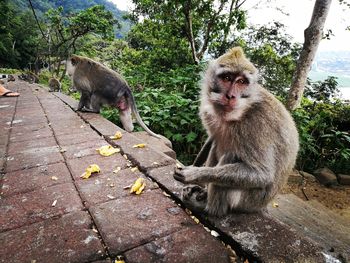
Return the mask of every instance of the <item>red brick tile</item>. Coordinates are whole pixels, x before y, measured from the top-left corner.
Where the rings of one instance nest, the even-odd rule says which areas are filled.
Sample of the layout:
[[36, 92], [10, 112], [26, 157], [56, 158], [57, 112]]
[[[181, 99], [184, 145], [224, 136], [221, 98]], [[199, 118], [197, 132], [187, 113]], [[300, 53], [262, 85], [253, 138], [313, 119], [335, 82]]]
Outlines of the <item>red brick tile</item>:
[[[58, 164], [45, 165], [25, 170], [21, 170], [5, 174], [2, 180], [2, 184], [1, 193], [2, 197], [10, 196], [15, 194], [28, 192], [34, 190], [38, 188], [44, 188], [52, 185], [63, 184], [61, 183], [71, 182], [72, 180], [71, 176], [65, 164], [63, 163], [56, 163]], [[53, 180], [51, 176], [55, 176], [58, 180]]]
[[[6, 231], [54, 217], [78, 210], [83, 208], [80, 198], [72, 182], [58, 185], [36, 190], [28, 193], [11, 196], [0, 200], [0, 206], [2, 211], [0, 214], [0, 232]], [[51, 206], [56, 199], [57, 201], [56, 206]]]
[[161, 191], [153, 190], [137, 195], [133, 195], [123, 198], [111, 201], [92, 207], [90, 210], [96, 224], [107, 246], [110, 253], [114, 256], [124, 251], [129, 250], [142, 244], [147, 243], [170, 234], [186, 227], [195, 224], [181, 208], [163, 195]]
[[0, 248], [0, 262], [10, 262], [14, 263], [31, 262], [48, 262], [52, 263], [73, 262], [89, 262], [97, 260], [105, 256], [105, 252], [100, 240], [96, 233], [91, 228], [92, 221], [87, 212], [80, 211], [65, 215], [57, 219], [50, 219], [34, 224], [6, 232], [0, 234], [1, 245]]

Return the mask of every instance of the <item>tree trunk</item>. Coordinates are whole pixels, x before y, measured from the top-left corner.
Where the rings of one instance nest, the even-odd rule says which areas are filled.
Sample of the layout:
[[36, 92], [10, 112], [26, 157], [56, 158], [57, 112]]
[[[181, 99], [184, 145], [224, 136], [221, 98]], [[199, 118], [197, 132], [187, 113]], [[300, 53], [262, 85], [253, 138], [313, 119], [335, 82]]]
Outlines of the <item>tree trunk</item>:
[[199, 64], [199, 59], [197, 56], [197, 55], [194, 38], [193, 33], [192, 23], [191, 10], [191, 1], [187, 1], [183, 6], [186, 23], [186, 33], [188, 40], [190, 44], [193, 60], [195, 64]]
[[299, 106], [301, 101], [302, 96], [304, 91], [305, 85], [307, 78], [309, 72], [319, 44], [321, 40], [324, 26], [328, 13], [332, 0], [316, 0], [311, 20], [309, 26], [305, 29], [304, 34], [304, 42], [302, 50], [298, 61], [297, 66], [289, 93], [287, 103], [287, 107], [289, 110], [293, 110]]

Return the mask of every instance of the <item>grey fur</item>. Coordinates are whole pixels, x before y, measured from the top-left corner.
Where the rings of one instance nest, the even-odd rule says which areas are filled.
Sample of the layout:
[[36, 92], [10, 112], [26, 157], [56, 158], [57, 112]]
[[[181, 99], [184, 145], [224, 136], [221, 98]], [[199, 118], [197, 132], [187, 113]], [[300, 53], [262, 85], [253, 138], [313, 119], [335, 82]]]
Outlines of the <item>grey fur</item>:
[[85, 57], [73, 55], [67, 62], [67, 74], [72, 77], [74, 87], [82, 94], [77, 110], [82, 111], [94, 112], [98, 113], [103, 104], [108, 104], [113, 107], [118, 107], [118, 104], [123, 100], [127, 106], [125, 109], [120, 109], [120, 113], [121, 121], [125, 130], [130, 132], [134, 129], [132, 121], [131, 114], [132, 112], [135, 116], [137, 121], [146, 132], [155, 137], [164, 139], [164, 137], [154, 133], [146, 126], [139, 115], [133, 95], [127, 83], [120, 74], [95, 61]]
[[[255, 80], [257, 72], [249, 76], [250, 82], [247, 88], [236, 98], [240, 108], [229, 113], [232, 119], [225, 119], [224, 114], [211, 99], [213, 95], [212, 90], [213, 85], [217, 85], [217, 73], [224, 62], [226, 69], [235, 72], [240, 72], [240, 68], [252, 67], [245, 57], [239, 57], [231, 64], [232, 55], [227, 53], [210, 64], [205, 75], [202, 87], [201, 105], [200, 114], [203, 124], [207, 131], [209, 138], [195, 161], [195, 165], [202, 165], [205, 159], [205, 167], [190, 166], [176, 172], [175, 179], [187, 184], [192, 184], [205, 186], [199, 191], [193, 191], [190, 185], [184, 187], [183, 196], [183, 202], [196, 211], [209, 213], [210, 215], [221, 216], [235, 211], [252, 212], [259, 211], [268, 204], [284, 184], [295, 163], [299, 146], [297, 129], [291, 116], [281, 102], [265, 89], [258, 85]], [[198, 195], [203, 195], [203, 191], [207, 191], [207, 200], [197, 200]]]
[[61, 90], [61, 83], [55, 78], [50, 78], [49, 81], [49, 91], [52, 92], [56, 91], [60, 92]]

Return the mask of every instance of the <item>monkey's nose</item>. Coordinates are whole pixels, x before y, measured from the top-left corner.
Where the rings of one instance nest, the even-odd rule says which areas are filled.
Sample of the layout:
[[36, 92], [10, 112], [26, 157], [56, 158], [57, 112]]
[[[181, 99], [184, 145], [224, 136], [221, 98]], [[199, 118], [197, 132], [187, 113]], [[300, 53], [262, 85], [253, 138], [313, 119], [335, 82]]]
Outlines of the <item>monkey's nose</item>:
[[233, 95], [226, 94], [226, 97], [228, 100], [233, 99], [236, 97]]

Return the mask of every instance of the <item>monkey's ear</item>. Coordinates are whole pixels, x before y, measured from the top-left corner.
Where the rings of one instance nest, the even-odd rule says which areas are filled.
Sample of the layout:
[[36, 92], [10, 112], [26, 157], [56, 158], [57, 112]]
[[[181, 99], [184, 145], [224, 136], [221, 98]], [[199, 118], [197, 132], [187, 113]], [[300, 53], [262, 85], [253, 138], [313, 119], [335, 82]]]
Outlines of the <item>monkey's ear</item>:
[[71, 62], [73, 66], [76, 66], [78, 64], [79, 60], [80, 59], [76, 56], [72, 56], [71, 58]]

